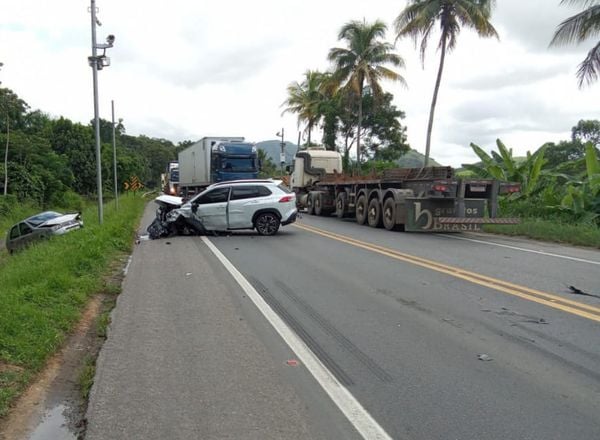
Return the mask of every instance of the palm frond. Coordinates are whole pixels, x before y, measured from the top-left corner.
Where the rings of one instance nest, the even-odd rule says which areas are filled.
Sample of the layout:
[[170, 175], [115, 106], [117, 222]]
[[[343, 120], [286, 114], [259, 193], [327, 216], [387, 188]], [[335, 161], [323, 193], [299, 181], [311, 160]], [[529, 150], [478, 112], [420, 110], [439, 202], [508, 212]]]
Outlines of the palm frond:
[[576, 42], [581, 42], [594, 35], [600, 33], [600, 5], [595, 5], [565, 20], [558, 26], [550, 45], [561, 45]]
[[579, 87], [582, 88], [585, 84], [589, 85], [598, 79], [600, 72], [600, 41], [594, 48], [589, 51], [587, 56], [584, 60], [579, 66], [577, 74], [579, 81]]

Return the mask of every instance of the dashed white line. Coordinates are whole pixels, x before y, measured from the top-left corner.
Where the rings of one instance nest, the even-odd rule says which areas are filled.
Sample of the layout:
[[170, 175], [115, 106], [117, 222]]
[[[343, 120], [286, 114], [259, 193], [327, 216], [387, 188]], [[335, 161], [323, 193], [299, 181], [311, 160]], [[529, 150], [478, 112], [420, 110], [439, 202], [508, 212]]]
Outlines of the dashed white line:
[[285, 323], [272, 309], [246, 279], [216, 247], [207, 237], [201, 237], [202, 240], [220, 261], [264, 316], [303, 363], [304, 365], [364, 439], [371, 440], [392, 440], [389, 435], [357, 400], [335, 377], [321, 362], [318, 358], [306, 345]]
[[469, 241], [488, 245], [501, 247], [524, 252], [533, 253], [541, 255], [564, 259], [585, 263], [595, 265], [600, 265], [600, 261], [596, 261], [552, 253], [530, 249], [493, 242], [488, 241], [456, 236], [452, 235], [444, 234], [440, 234], [437, 236], [459, 240]]

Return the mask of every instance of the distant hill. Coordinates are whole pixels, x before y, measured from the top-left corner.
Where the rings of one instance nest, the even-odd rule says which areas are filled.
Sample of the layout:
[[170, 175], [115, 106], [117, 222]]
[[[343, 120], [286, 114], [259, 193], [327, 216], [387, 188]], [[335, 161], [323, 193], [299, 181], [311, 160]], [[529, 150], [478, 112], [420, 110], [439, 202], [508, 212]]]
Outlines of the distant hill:
[[[280, 140], [269, 140], [256, 143], [257, 148], [264, 150], [268, 157], [272, 160], [274, 164], [279, 165], [281, 148]], [[410, 150], [404, 155], [396, 161], [399, 167], [404, 167], [408, 168], [419, 167], [423, 166], [424, 155], [414, 150]], [[286, 165], [291, 165], [298, 148], [298, 146], [291, 142], [285, 142]], [[430, 158], [430, 166], [443, 166], [435, 160]]]
[[[256, 143], [257, 148], [262, 149], [275, 165], [280, 165], [281, 142], [277, 140], [269, 140]], [[285, 142], [284, 150], [286, 157], [286, 165], [291, 165], [294, 157], [299, 146], [291, 142]]]
[[[406, 154], [399, 158], [396, 162], [399, 167], [411, 168], [420, 167], [424, 164], [424, 155], [416, 151], [411, 149]], [[443, 166], [436, 161], [430, 157], [429, 162], [429, 166]]]

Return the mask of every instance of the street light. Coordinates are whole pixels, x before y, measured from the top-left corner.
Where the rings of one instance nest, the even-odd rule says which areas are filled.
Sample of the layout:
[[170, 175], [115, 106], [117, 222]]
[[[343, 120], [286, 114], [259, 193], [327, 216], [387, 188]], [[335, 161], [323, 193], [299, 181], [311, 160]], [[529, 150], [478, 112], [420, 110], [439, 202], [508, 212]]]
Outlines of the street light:
[[284, 135], [284, 128], [282, 128], [281, 132], [277, 132], [275, 136], [281, 137], [281, 144], [280, 142], [281, 148], [280, 158], [281, 174], [283, 177], [284, 173], [284, 165], [286, 161], [285, 153], [284, 148], [285, 148]]
[[[112, 47], [115, 40], [114, 35], [109, 35], [106, 39], [106, 43], [98, 44], [96, 40], [96, 25], [102, 26], [96, 15], [96, 11], [95, 0], [91, 0], [90, 10], [91, 16], [92, 56], [88, 57], [88, 64], [92, 67], [93, 75], [94, 114], [95, 138], [96, 160], [97, 183], [98, 205], [98, 211], [99, 223], [103, 224], [103, 207], [102, 186], [101, 163], [100, 133], [99, 124], [98, 85], [97, 80], [98, 69], [99, 70], [110, 65], [110, 59], [106, 55], [106, 49]], [[103, 49], [102, 55], [98, 55], [98, 49]]]

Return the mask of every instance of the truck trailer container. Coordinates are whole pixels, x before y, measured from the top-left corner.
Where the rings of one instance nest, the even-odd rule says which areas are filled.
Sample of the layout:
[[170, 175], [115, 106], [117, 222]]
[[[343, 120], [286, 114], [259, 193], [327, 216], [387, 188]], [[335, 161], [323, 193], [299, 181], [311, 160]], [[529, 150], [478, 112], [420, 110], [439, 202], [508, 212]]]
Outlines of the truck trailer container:
[[245, 142], [243, 137], [205, 137], [179, 153], [179, 192], [185, 197], [197, 193], [213, 183], [232, 180], [245, 179], [256, 179], [260, 169], [256, 146], [252, 143]]
[[517, 192], [521, 189], [519, 184], [499, 181], [494, 179], [464, 179], [455, 176], [452, 167], [397, 168], [366, 176], [350, 176], [342, 173], [342, 159], [340, 153], [314, 149], [299, 151], [296, 155], [290, 181], [290, 187], [296, 193], [299, 208], [303, 208], [311, 215], [328, 216], [334, 214], [337, 218], [354, 217], [357, 223], [377, 227], [417, 232], [445, 232], [480, 231], [483, 224], [517, 224], [519, 219], [498, 217], [498, 194]]

